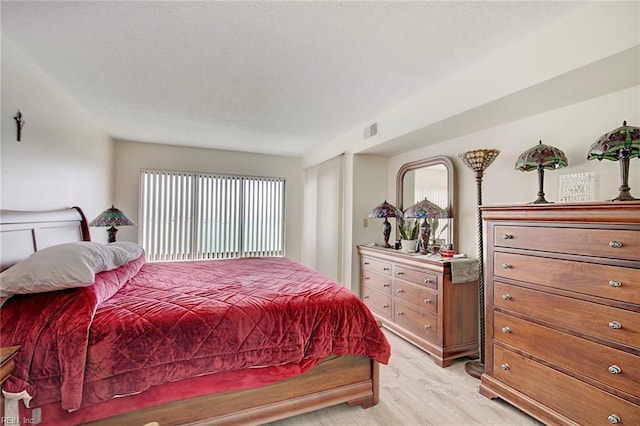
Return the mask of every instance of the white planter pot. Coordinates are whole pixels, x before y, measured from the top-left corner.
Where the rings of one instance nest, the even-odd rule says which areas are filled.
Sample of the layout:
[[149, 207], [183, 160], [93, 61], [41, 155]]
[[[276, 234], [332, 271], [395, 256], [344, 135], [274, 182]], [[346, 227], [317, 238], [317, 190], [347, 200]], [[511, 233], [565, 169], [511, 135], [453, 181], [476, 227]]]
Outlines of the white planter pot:
[[416, 249], [418, 241], [417, 239], [411, 240], [403, 240], [405, 239], [401, 240], [401, 246], [402, 246], [401, 250], [407, 252], [412, 252], [410, 253], [416, 252]]

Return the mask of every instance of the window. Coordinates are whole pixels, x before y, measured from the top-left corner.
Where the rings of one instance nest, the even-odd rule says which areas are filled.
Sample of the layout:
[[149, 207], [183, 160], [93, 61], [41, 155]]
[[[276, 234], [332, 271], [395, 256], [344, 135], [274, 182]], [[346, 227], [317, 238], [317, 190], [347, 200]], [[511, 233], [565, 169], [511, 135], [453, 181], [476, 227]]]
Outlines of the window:
[[446, 187], [426, 186], [415, 186], [415, 198], [416, 202], [426, 199], [436, 204], [442, 208], [448, 208], [448, 193]]
[[170, 171], [142, 170], [140, 176], [140, 215], [139, 238], [149, 261], [189, 260], [257, 256], [284, 256], [284, 179]]

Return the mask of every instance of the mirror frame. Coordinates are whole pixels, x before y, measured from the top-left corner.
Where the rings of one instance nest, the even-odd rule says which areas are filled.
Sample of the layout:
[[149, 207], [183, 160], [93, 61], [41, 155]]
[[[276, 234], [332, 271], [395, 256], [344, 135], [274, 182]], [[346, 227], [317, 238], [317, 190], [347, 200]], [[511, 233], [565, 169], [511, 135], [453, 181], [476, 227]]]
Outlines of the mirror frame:
[[398, 172], [396, 180], [396, 207], [404, 212], [403, 199], [404, 190], [403, 187], [403, 179], [407, 172], [426, 167], [437, 165], [444, 165], [447, 171], [448, 208], [449, 216], [451, 220], [448, 232], [448, 240], [452, 243], [455, 250], [458, 248], [457, 240], [456, 225], [457, 220], [456, 203], [455, 197], [457, 193], [455, 172], [454, 163], [447, 157], [442, 155], [428, 158], [407, 163], [401, 166]]

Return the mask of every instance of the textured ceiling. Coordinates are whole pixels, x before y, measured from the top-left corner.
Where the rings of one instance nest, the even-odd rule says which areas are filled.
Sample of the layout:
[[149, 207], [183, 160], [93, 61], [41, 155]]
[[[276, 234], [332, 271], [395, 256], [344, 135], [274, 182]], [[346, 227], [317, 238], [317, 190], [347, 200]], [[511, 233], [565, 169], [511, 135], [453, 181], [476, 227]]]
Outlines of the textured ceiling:
[[76, 102], [90, 112], [113, 138], [275, 154], [304, 155], [310, 148], [354, 128], [365, 126], [372, 118], [420, 90], [533, 33], [582, 5], [573, 2], [175, 2], [17, 2], [1, 1], [2, 34], [55, 80]]

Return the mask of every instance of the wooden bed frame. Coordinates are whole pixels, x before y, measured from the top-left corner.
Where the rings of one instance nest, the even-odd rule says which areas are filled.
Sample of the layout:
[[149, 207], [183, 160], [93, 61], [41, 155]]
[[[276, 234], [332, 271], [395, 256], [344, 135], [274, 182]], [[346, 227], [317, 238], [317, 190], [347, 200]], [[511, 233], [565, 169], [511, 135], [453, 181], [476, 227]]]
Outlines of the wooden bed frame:
[[[342, 403], [368, 408], [378, 403], [379, 381], [379, 364], [366, 356], [333, 356], [327, 358], [305, 374], [258, 388], [220, 393], [165, 403], [88, 423], [96, 425], [135, 424], [142, 425], [156, 421], [160, 425], [203, 425], [260, 424], [285, 418]], [[5, 269], [40, 249], [53, 245], [73, 241], [91, 241], [86, 219], [80, 208], [74, 207], [69, 209], [50, 211], [31, 212], [0, 210], [0, 270]], [[120, 398], [126, 404], [126, 398]]]

